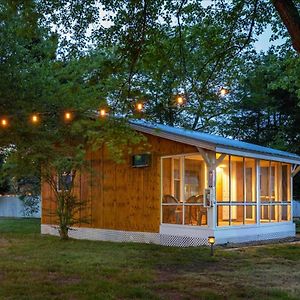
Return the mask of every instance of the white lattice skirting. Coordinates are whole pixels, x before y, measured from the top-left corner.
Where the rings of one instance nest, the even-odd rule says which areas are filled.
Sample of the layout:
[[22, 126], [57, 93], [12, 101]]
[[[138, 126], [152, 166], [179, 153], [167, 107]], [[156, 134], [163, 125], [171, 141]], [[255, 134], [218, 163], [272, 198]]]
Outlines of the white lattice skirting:
[[[295, 236], [295, 225], [292, 223], [280, 223], [278, 224], [272, 224], [268, 225], [247, 227], [227, 228], [218, 228], [214, 230], [207, 228], [203, 228], [199, 229], [176, 226], [161, 225], [160, 229], [160, 233], [134, 232], [116, 230], [89, 228], [74, 228], [70, 230], [69, 235], [71, 238], [80, 239], [105, 241], [120, 242], [131, 242], [153, 244], [180, 247], [189, 247], [207, 245], [208, 236], [213, 235], [216, 237], [216, 244], [233, 243], [240, 243], [252, 241], [257, 241], [290, 237]], [[49, 225], [41, 224], [41, 234], [59, 235], [58, 232], [57, 226], [53, 225]]]
[[[169, 246], [185, 247], [207, 245], [207, 238], [198, 237], [180, 236], [162, 234], [158, 233], [138, 232], [134, 232], [114, 230], [103, 229], [87, 228], [73, 228], [69, 232], [69, 236], [76, 239], [97, 240], [101, 241], [124, 242], [133, 242], [140, 243], [155, 244]], [[57, 227], [53, 225], [49, 225], [41, 224], [41, 234], [59, 235]]]

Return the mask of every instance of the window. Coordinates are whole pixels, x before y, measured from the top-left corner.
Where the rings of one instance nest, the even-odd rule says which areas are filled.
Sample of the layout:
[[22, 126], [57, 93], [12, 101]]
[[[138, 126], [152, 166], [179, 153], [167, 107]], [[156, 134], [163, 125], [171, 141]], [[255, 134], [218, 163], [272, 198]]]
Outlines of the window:
[[[256, 223], [256, 209], [257, 205], [256, 200], [256, 163], [254, 159], [232, 156], [227, 155], [217, 168], [216, 171], [216, 189], [217, 211], [217, 225], [222, 226], [250, 224]], [[217, 154], [216, 158], [218, 159], [221, 154]]]
[[71, 189], [72, 188], [74, 173], [73, 171], [65, 171], [59, 174], [58, 173], [57, 180], [57, 190], [60, 191], [67, 191]]
[[164, 158], [162, 160], [162, 223], [173, 224], [182, 224], [196, 226], [207, 225], [207, 209], [203, 207], [203, 193], [205, 188], [206, 176], [206, 169], [204, 161], [200, 155], [191, 155], [189, 156], [184, 156]]

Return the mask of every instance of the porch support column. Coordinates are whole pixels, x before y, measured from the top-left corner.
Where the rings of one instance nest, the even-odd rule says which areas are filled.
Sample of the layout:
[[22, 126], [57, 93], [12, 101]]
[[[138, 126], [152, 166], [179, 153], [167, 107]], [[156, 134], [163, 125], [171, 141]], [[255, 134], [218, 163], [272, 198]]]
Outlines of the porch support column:
[[211, 197], [212, 207], [207, 208], [207, 223], [209, 228], [214, 229], [216, 228], [217, 220], [216, 194], [216, 169], [217, 165], [221, 163], [225, 156], [221, 155], [216, 161], [216, 152], [208, 150], [205, 150], [201, 148], [197, 148], [199, 152], [202, 156], [205, 162], [207, 167], [206, 180], [207, 182], [205, 186], [211, 190]]
[[[208, 227], [214, 229], [216, 228], [217, 224], [217, 216], [216, 195], [216, 153], [212, 151], [208, 151], [208, 156], [210, 161], [210, 165], [207, 168], [207, 187], [211, 189], [212, 201], [212, 207], [208, 208], [208, 214], [207, 212], [208, 222]], [[211, 178], [209, 177], [212, 176]]]
[[257, 205], [256, 210], [257, 225], [260, 225], [261, 213], [261, 200], [260, 193], [261, 195], [260, 184], [260, 160], [256, 160], [256, 201]]
[[292, 168], [292, 174], [291, 172], [292, 177], [296, 176], [300, 171], [300, 165], [294, 165]]

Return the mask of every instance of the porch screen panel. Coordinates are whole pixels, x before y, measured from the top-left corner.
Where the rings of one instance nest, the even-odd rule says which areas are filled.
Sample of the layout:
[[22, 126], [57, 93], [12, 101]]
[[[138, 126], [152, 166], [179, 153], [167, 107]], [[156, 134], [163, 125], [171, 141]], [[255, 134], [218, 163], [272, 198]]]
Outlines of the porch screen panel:
[[203, 200], [204, 180], [204, 164], [200, 157], [198, 158], [199, 157], [195, 158], [185, 158], [184, 165], [184, 187], [185, 199], [186, 201], [190, 198], [194, 196], [201, 196]]
[[260, 222], [264, 223], [265, 222], [269, 222], [271, 217], [270, 214], [269, 203], [271, 200], [271, 195], [270, 195], [272, 190], [271, 183], [271, 173], [270, 162], [261, 160], [260, 163], [260, 198], [261, 202], [260, 217]]
[[[230, 156], [230, 191], [231, 195], [230, 200], [232, 202], [237, 202], [242, 204], [244, 201], [244, 157]], [[231, 225], [244, 225], [244, 205], [233, 205], [232, 203], [230, 212], [231, 220]]]
[[172, 162], [171, 158], [166, 158], [162, 160], [163, 168], [162, 172], [163, 172], [162, 176], [163, 180], [163, 195], [171, 195], [172, 193]]
[[246, 224], [255, 224], [257, 220], [256, 215], [257, 204], [256, 197], [256, 159], [234, 156], [226, 156], [224, 160], [218, 165], [216, 172], [216, 184], [217, 210], [218, 226], [240, 226]]
[[174, 158], [173, 161], [173, 186], [174, 190], [173, 193], [175, 198], [179, 201], [181, 200], [181, 169], [180, 158]]
[[[230, 156], [226, 155], [224, 159], [216, 169], [216, 199], [218, 204], [217, 213], [217, 220], [218, 226], [226, 226], [230, 225], [230, 215], [231, 213], [230, 206], [224, 204], [230, 202]], [[221, 155], [217, 154], [216, 159]]]
[[162, 161], [162, 223], [177, 224], [182, 224], [182, 205], [179, 200], [180, 194], [180, 160], [179, 162], [170, 158], [163, 158]]
[[231, 162], [230, 174], [231, 192], [231, 201], [234, 202], [244, 202], [244, 161], [243, 157], [241, 157], [231, 156], [230, 162]]
[[288, 166], [287, 164], [283, 164], [282, 167], [282, 176], [281, 180], [282, 188], [282, 200], [283, 202], [287, 202], [289, 198], [288, 191], [289, 184], [288, 175]]
[[244, 184], [245, 188], [245, 200], [246, 204], [245, 211], [245, 224], [252, 224], [256, 223], [256, 205], [250, 205], [252, 204], [256, 204], [256, 163], [255, 159], [245, 158], [244, 164], [245, 168], [245, 180]]
[[281, 180], [282, 192], [282, 202], [280, 214], [280, 221], [284, 222], [286, 221], [290, 221], [291, 219], [291, 185], [290, 187], [291, 181], [290, 182], [291, 174], [291, 166], [288, 164], [284, 164], [284, 162], [281, 166], [282, 172]]
[[207, 208], [203, 208], [203, 194], [205, 187], [205, 164], [202, 157], [199, 155], [185, 157], [184, 162], [184, 213], [184, 225], [194, 225], [198, 226], [203, 225], [207, 225]]
[[270, 221], [273, 222], [279, 222], [279, 207], [278, 202], [282, 200], [281, 197], [281, 190], [280, 179], [282, 174], [281, 169], [281, 164], [277, 162], [271, 162], [270, 167], [271, 178], [271, 182], [270, 187], [271, 187], [270, 202], [270, 207], [269, 205], [270, 213]]
[[261, 205], [261, 216], [260, 223], [272, 222], [289, 221], [291, 217], [290, 216], [290, 206], [289, 202], [290, 196], [290, 165], [272, 161], [260, 161], [260, 171]]
[[229, 202], [230, 200], [230, 193], [229, 178], [230, 170], [229, 161], [229, 157], [227, 154], [226, 156], [220, 165], [217, 167], [216, 172], [216, 198], [217, 202]]

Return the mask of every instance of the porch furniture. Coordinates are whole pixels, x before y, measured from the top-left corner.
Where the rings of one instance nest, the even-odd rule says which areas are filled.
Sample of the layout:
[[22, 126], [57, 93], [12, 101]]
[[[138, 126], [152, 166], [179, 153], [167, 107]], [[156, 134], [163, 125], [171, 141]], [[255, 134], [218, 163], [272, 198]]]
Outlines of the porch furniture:
[[[179, 202], [174, 196], [168, 194], [163, 196], [162, 201], [163, 204], [174, 204], [172, 205], [166, 205], [164, 210], [163, 217], [163, 221], [164, 223], [167, 219], [167, 223], [171, 223], [180, 224], [180, 215], [182, 214], [182, 210]], [[167, 210], [166, 208], [167, 206]], [[175, 215], [175, 219], [174, 217]]]
[[[187, 222], [190, 224], [195, 224], [199, 226], [203, 225], [202, 224], [202, 220], [205, 216], [205, 219], [207, 214], [207, 209], [202, 206], [204, 205], [191, 206], [193, 205], [186, 205], [185, 207], [187, 219]], [[203, 204], [203, 195], [194, 195], [192, 196], [186, 200], [186, 204], [199, 204], [199, 203]]]

